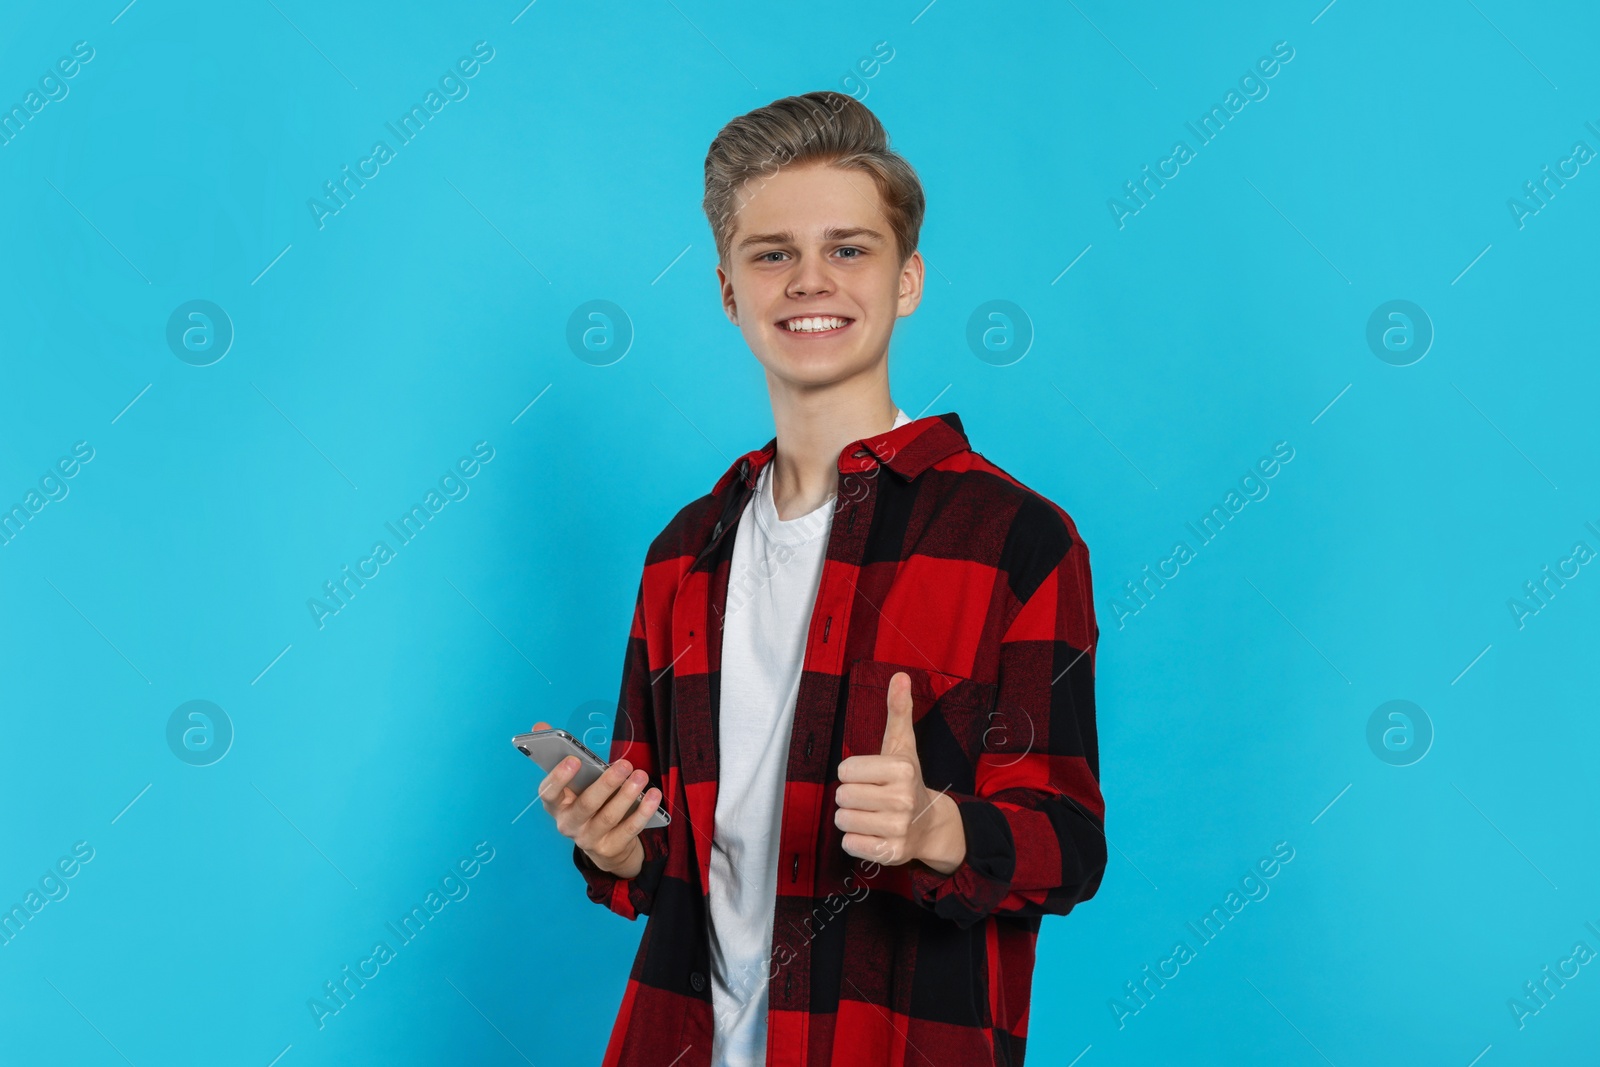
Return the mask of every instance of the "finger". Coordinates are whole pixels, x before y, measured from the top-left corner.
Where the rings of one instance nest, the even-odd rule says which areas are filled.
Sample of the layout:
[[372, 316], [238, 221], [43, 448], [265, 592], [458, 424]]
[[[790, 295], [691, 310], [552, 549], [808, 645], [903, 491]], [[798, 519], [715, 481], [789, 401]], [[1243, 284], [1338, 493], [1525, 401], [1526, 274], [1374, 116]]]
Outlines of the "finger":
[[892, 677], [886, 693], [887, 716], [880, 754], [915, 753], [915, 737], [913, 723], [913, 706], [910, 677], [904, 672], [899, 672]]
[[545, 811], [554, 816], [566, 807], [575, 795], [565, 784], [572, 777], [570, 772], [564, 769], [565, 761], [558, 763], [538, 784], [537, 795]]
[[648, 784], [648, 775], [642, 770], [636, 770], [627, 777], [603, 807], [593, 816], [593, 821], [607, 830], [623, 822], [630, 806]]
[[848, 834], [866, 835], [887, 838], [896, 838], [904, 832], [907, 822], [903, 817], [893, 813], [851, 810], [840, 810], [835, 812], [835, 824], [838, 829]]
[[569, 787], [554, 782], [547, 778], [540, 786], [539, 798], [545, 811], [552, 815], [558, 815], [567, 809], [576, 800], [576, 795]]
[[586, 820], [603, 807], [621, 784], [633, 770], [631, 763], [625, 759], [619, 759], [612, 764], [586, 788], [579, 792], [576, 808], [580, 821]]
[[842, 840], [842, 848], [848, 854], [858, 858], [873, 861], [883, 865], [894, 865], [900, 862], [900, 850], [890, 842], [880, 837], [853, 833], [848, 833]]
[[567, 757], [557, 763], [539, 783], [538, 796], [548, 805], [554, 803], [561, 795], [563, 789], [576, 773], [578, 763], [574, 757]]
[[612, 764], [597, 778], [585, 788], [578, 792], [574, 801], [558, 811], [557, 825], [560, 832], [577, 842], [589, 820], [611, 797], [616, 789], [632, 770], [631, 764], [624, 760], [619, 760]]
[[889, 784], [904, 780], [908, 775], [909, 765], [903, 756], [880, 755], [854, 755], [839, 762], [837, 776], [841, 783], [853, 782], [864, 783]]
[[613, 832], [624, 834], [626, 838], [631, 838], [639, 835], [662, 802], [661, 789], [652, 786], [641, 795], [637, 809], [617, 826]]
[[600, 809], [580, 828], [578, 841], [591, 850], [606, 854], [612, 854], [621, 851], [629, 835], [618, 828], [623, 822], [629, 807], [648, 783], [648, 776], [640, 769], [629, 775]]
[[892, 786], [861, 782], [854, 782], [838, 786], [835, 792], [835, 803], [838, 808], [865, 811], [880, 811], [903, 810], [908, 806], [905, 798], [897, 794]]

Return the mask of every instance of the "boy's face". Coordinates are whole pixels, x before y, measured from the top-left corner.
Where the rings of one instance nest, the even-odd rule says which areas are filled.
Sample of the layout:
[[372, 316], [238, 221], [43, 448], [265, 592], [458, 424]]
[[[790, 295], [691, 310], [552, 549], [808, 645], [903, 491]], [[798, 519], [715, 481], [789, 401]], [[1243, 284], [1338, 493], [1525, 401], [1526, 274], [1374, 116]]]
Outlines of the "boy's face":
[[[875, 182], [867, 174], [820, 163], [782, 168], [774, 177], [747, 182], [728, 253], [728, 263], [716, 268], [724, 307], [770, 378], [801, 388], [828, 386], [876, 368], [885, 358], [895, 321], [916, 309], [922, 293], [923, 260], [914, 252], [903, 265]], [[795, 332], [789, 328], [805, 317], [848, 319], [815, 332]]]

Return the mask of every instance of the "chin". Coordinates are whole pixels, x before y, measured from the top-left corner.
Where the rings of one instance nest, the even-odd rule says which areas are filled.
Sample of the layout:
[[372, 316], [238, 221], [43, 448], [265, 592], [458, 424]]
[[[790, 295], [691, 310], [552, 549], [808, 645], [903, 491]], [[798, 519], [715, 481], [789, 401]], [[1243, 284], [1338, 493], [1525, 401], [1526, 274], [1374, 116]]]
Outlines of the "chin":
[[852, 378], [871, 368], [873, 361], [847, 358], [835, 358], [812, 360], [797, 360], [790, 358], [780, 358], [767, 363], [767, 370], [775, 377], [795, 386], [820, 387], [834, 384]]

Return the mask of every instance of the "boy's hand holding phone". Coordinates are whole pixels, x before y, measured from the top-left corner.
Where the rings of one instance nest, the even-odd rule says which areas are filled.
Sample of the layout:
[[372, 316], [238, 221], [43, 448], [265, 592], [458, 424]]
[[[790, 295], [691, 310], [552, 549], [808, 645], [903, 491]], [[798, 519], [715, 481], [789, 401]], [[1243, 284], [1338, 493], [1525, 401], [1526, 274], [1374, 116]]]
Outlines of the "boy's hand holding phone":
[[[556, 830], [573, 841], [599, 869], [622, 878], [634, 878], [642, 868], [643, 848], [637, 837], [661, 802], [660, 790], [652, 786], [641, 799], [638, 794], [649, 778], [623, 758], [616, 761], [579, 794], [567, 786], [579, 769], [577, 757], [566, 757], [547, 775], [538, 788], [543, 807], [555, 820]], [[623, 818], [637, 798], [639, 807], [630, 815]]]

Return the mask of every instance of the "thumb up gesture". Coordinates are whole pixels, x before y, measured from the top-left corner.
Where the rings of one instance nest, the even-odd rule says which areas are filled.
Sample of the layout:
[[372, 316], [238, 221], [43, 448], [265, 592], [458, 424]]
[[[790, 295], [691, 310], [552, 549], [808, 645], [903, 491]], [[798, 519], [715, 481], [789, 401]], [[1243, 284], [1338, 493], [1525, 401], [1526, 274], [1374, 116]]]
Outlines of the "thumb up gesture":
[[850, 755], [838, 764], [835, 823], [844, 833], [841, 845], [846, 853], [884, 865], [896, 865], [931, 857], [930, 845], [949, 831], [950, 799], [925, 788], [913, 728], [913, 707], [910, 676], [902, 672], [892, 675], [887, 692], [887, 722], [879, 755]]

